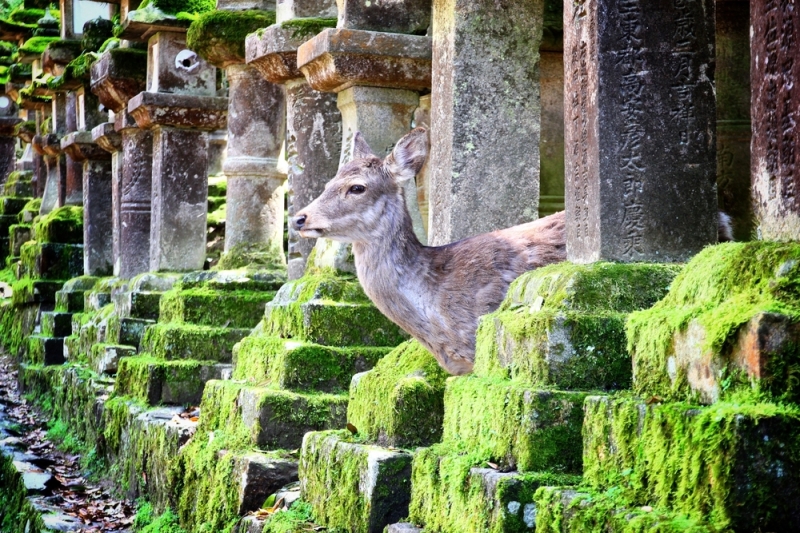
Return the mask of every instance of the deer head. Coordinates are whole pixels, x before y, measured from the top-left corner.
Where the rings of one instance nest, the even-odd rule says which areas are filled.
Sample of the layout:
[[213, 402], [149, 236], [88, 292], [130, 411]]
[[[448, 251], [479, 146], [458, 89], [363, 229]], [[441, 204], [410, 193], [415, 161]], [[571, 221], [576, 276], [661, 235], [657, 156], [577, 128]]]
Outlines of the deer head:
[[364, 242], [383, 237], [381, 229], [389, 218], [408, 217], [401, 188], [408, 180], [413, 179], [422, 167], [428, 154], [428, 132], [423, 128], [417, 128], [406, 135], [397, 143], [391, 153], [383, 160], [375, 156], [360, 132], [353, 137], [353, 160], [341, 167], [335, 177], [327, 183], [324, 192], [309, 205], [292, 218], [293, 227], [305, 238], [325, 238], [345, 242]]

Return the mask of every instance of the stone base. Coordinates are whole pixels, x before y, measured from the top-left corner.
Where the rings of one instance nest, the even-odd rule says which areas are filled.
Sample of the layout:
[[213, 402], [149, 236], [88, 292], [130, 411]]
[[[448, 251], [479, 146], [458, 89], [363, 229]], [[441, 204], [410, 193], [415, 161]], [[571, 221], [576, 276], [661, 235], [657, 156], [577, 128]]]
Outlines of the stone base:
[[246, 380], [253, 383], [268, 383], [281, 389], [300, 390], [313, 390], [325, 392], [345, 392], [348, 388], [353, 375], [370, 369], [385, 355], [392, 349], [384, 347], [331, 347], [261, 335], [251, 335], [243, 339], [234, 349], [234, 379]]
[[79, 276], [83, 273], [83, 246], [75, 244], [42, 243], [31, 241], [22, 246], [21, 250], [20, 277], [30, 277], [35, 279], [64, 280]]
[[231, 362], [233, 346], [249, 334], [251, 330], [242, 328], [238, 329], [207, 326], [200, 326], [189, 324], [170, 324], [156, 324], [146, 329], [142, 341], [142, 351], [147, 352], [160, 359], [171, 360], [183, 359], [210, 360], [227, 363]]
[[154, 406], [162, 404], [175, 405], [199, 405], [205, 384], [208, 380], [223, 379], [230, 374], [230, 365], [222, 365], [212, 361], [183, 360], [179, 361], [165, 361], [144, 355], [135, 357], [126, 357], [119, 360], [116, 383], [117, 394], [135, 398]]
[[350, 402], [348, 408], [348, 420], [357, 428], [359, 435], [385, 446], [412, 447], [431, 444], [440, 440], [442, 433], [442, 422], [444, 411], [443, 399], [445, 384], [448, 374], [440, 368], [434, 357], [416, 341], [410, 341], [399, 346], [382, 359], [371, 371], [354, 376], [350, 389]]
[[347, 442], [348, 431], [314, 432], [305, 435], [301, 452], [300, 468], [301, 490], [304, 499], [312, 505], [316, 521], [327, 527], [367, 533], [382, 533], [387, 525], [407, 516], [411, 487], [411, 455], [405, 452], [388, 450], [380, 447]]
[[800, 518], [800, 428], [796, 408], [774, 404], [720, 403], [702, 408], [682, 403], [654, 404], [628, 396], [592, 397], [587, 399], [584, 429], [584, 483], [601, 491], [619, 485], [623, 494], [637, 504], [669, 509], [695, 520], [707, 519], [721, 531], [731, 526], [735, 531], [792, 531]]

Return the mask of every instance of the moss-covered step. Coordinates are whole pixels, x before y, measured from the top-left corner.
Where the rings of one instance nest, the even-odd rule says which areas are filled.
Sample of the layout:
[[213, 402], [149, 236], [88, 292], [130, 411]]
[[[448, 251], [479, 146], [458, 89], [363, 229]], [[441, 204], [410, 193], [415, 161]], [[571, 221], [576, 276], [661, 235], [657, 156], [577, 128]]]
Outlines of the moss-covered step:
[[92, 345], [89, 355], [89, 362], [92, 369], [99, 374], [106, 375], [115, 375], [118, 369], [120, 358], [134, 356], [137, 348], [130, 346], [101, 343]]
[[106, 342], [107, 327], [109, 319], [114, 313], [113, 305], [109, 304], [97, 311], [81, 314], [76, 314], [73, 318], [73, 335], [76, 331], [80, 338], [80, 353], [87, 356], [91, 353], [92, 346], [97, 343], [102, 343]]
[[61, 289], [64, 283], [62, 281], [44, 280], [36, 280], [26, 277], [12, 283], [12, 302], [14, 305], [37, 304], [51, 304], [55, 302], [57, 292]]
[[445, 408], [443, 442], [459, 445], [505, 467], [524, 471], [547, 471], [580, 473], [582, 462], [581, 432], [583, 421], [583, 403], [589, 393], [582, 392], [539, 389], [511, 380], [467, 376], [449, 379], [444, 400]]
[[42, 198], [34, 198], [28, 202], [18, 216], [20, 223], [32, 225], [35, 219], [39, 214], [41, 207]]
[[60, 291], [56, 292], [55, 299], [56, 305], [55, 310], [59, 312], [68, 313], [76, 313], [84, 311], [84, 297], [85, 293], [93, 288], [100, 279], [92, 276], [81, 276], [76, 278], [71, 279], [64, 284]]
[[584, 442], [584, 481], [598, 491], [614, 487], [635, 504], [671, 509], [696, 520], [705, 520], [717, 530], [752, 531], [791, 531], [800, 523], [800, 408], [794, 405], [763, 403], [718, 403], [702, 408], [683, 403], [651, 404], [626, 394], [613, 397], [589, 397], [585, 403]]
[[322, 393], [300, 393], [265, 387], [257, 387], [231, 381], [210, 381], [206, 385], [201, 406], [201, 431], [224, 430], [237, 435], [251, 446], [256, 446], [265, 449], [296, 449], [300, 447], [304, 433], [311, 431], [343, 428], [346, 424], [347, 396]]
[[28, 348], [27, 353], [23, 360], [26, 363], [34, 365], [60, 365], [65, 362], [63, 346], [64, 342], [64, 337], [48, 337], [40, 335], [32, 335], [28, 337]]
[[102, 420], [102, 451], [110, 466], [111, 480], [119, 491], [129, 499], [144, 498], [158, 509], [164, 509], [170, 502], [175, 488], [169, 477], [170, 469], [175, 463], [180, 449], [194, 433], [197, 423], [178, 415], [185, 409], [181, 406], [148, 408], [132, 398], [116, 397], [105, 402]]
[[357, 280], [353, 278], [322, 274], [307, 276], [284, 285], [266, 308], [263, 330], [266, 335], [294, 339], [317, 344], [333, 346], [395, 346], [408, 338], [407, 334], [381, 314], [370, 302]]
[[543, 487], [536, 492], [534, 499], [536, 510], [536, 533], [643, 533], [648, 532], [671, 533], [714, 533], [721, 531], [697, 519], [691, 519], [681, 514], [668, 509], [657, 509], [647, 505], [636, 505], [626, 501], [614, 490], [598, 493], [583, 489], [579, 490], [569, 487]]
[[17, 197], [29, 197], [33, 196], [33, 187], [31, 182], [33, 175], [33, 171], [13, 171], [8, 177], [4, 185], [3, 190], [4, 196]]
[[122, 318], [134, 318], [150, 320], [158, 320], [159, 316], [159, 304], [163, 293], [154, 291], [126, 291], [112, 294], [111, 298], [114, 303], [117, 315]]
[[190, 324], [159, 323], [146, 328], [141, 343], [142, 351], [150, 353], [155, 357], [167, 360], [185, 359], [208, 360], [214, 360], [220, 362], [231, 362], [233, 346], [250, 333], [250, 329], [238, 328], [227, 328], [208, 326], [201, 326]]
[[15, 224], [9, 227], [9, 253], [15, 257], [20, 257], [22, 245], [32, 239], [32, 230], [30, 224]]
[[32, 198], [27, 197], [3, 196], [0, 199], [0, 215], [11, 215], [16, 216], [24, 209], [26, 205]]
[[41, 330], [43, 335], [49, 337], [65, 337], [72, 334], [72, 313], [52, 312], [42, 312], [41, 317]]
[[800, 243], [757, 242], [729, 243], [706, 248], [689, 262], [674, 282], [667, 296], [650, 309], [632, 314], [627, 327], [628, 343], [633, 356], [634, 390], [642, 396], [657, 396], [663, 399], [711, 402], [754, 388], [780, 401], [800, 402], [800, 385], [795, 376], [800, 359]]
[[80, 334], [73, 334], [64, 338], [64, 343], [63, 350], [65, 361], [79, 361], [82, 353], [80, 346]]
[[565, 262], [526, 273], [513, 282], [505, 299], [497, 311], [482, 318], [478, 327], [474, 373], [486, 377], [513, 378], [526, 381], [533, 385], [571, 390], [623, 389], [631, 387], [631, 356], [627, 353], [624, 327], [628, 312], [651, 306], [665, 295], [680, 266], [671, 265], [595, 263], [590, 265], [577, 265]]
[[[17, 215], [0, 215], [0, 234], [4, 239], [8, 239], [8, 234], [9, 236], [11, 226], [16, 225], [18, 221]], [[6, 247], [8, 250], [8, 243]]]
[[265, 305], [275, 297], [275, 291], [227, 290], [217, 290], [204, 286], [185, 289], [174, 289], [164, 293], [160, 303], [160, 322], [188, 323], [200, 325], [237, 328], [253, 328], [263, 315]]
[[332, 347], [261, 335], [252, 335], [242, 339], [240, 343], [233, 348], [234, 364], [233, 379], [243, 380], [256, 384], [271, 384], [282, 389], [299, 390], [311, 390], [342, 393], [347, 391], [354, 374], [371, 369], [384, 356], [393, 348], [385, 347]]
[[282, 266], [269, 265], [262, 268], [241, 268], [234, 270], [218, 270], [196, 271], [187, 273], [182, 276], [179, 285], [174, 288], [188, 289], [205, 287], [212, 290], [243, 291], [260, 291], [264, 292], [277, 291], [286, 281], [286, 269]]
[[83, 208], [78, 206], [64, 206], [56, 209], [35, 221], [33, 225], [33, 238], [39, 242], [44, 243], [83, 244]]
[[444, 411], [443, 399], [446, 379], [448, 375], [438, 364], [431, 354], [416, 341], [412, 340], [400, 345], [379, 361], [373, 370], [355, 376], [350, 387], [350, 401], [348, 407], [348, 421], [354, 425], [362, 437], [385, 446], [410, 447], [429, 445], [440, 440], [442, 432], [442, 422]]
[[580, 476], [567, 474], [502, 472], [490, 467], [475, 454], [459, 454], [450, 445], [438, 444], [431, 447], [418, 450], [414, 456], [412, 472], [412, 495], [409, 512], [410, 521], [423, 527], [425, 532], [434, 533], [518, 533], [538, 531], [536, 517], [537, 511], [533, 495], [540, 486], [572, 484], [580, 482]]
[[35, 279], [64, 280], [79, 276], [83, 273], [83, 246], [76, 244], [44, 243], [30, 241], [21, 246], [21, 254], [20, 273], [21, 277], [30, 277]]
[[330, 529], [340, 528], [345, 531], [372, 533], [381, 533], [387, 525], [396, 522], [407, 515], [411, 489], [411, 453], [351, 442], [349, 431], [330, 431], [325, 432], [309, 432], [303, 439], [300, 460], [300, 470], [301, 490], [304, 500], [311, 504], [317, 522]]
[[191, 404], [196, 406], [201, 400], [205, 383], [210, 380], [223, 379], [230, 375], [230, 365], [219, 364], [215, 361], [198, 361], [189, 359], [174, 361], [166, 361], [143, 354], [135, 357], [124, 357], [119, 360], [116, 379], [116, 394], [137, 399], [153, 406], [164, 404], [179, 405]]
[[108, 317], [106, 332], [106, 340], [113, 343], [135, 347], [139, 347], [143, 335], [146, 328], [156, 323], [154, 320], [140, 319], [127, 317], [122, 319], [116, 313]]

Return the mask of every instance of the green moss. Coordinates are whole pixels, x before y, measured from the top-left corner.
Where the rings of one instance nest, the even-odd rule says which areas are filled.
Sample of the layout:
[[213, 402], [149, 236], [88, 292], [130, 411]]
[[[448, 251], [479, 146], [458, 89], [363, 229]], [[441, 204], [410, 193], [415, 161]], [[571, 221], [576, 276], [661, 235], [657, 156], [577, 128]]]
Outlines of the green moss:
[[40, 515], [27, 497], [27, 491], [22, 476], [16, 469], [11, 456], [0, 450], [0, 487], [4, 487], [0, 494], [0, 531], [11, 533], [26, 533], [30, 531], [46, 531], [45, 525]]
[[56, 209], [35, 221], [33, 228], [35, 240], [42, 243], [66, 243], [83, 244], [83, 208], [79, 206], [64, 206]]
[[10, 13], [8, 20], [21, 24], [34, 25], [45, 15], [45, 11], [42, 9], [26, 9], [21, 7]]
[[[800, 320], [800, 244], [762, 242], [728, 243], [706, 248], [689, 263], [675, 280], [667, 296], [650, 309], [631, 314], [627, 327], [628, 347], [634, 357], [634, 388], [639, 393], [677, 399], [691, 398], [693, 394], [686, 383], [686, 369], [679, 366], [671, 377], [668, 367], [675, 335], [686, 330], [690, 322], [696, 322], [703, 330], [705, 337], [699, 349], [725, 357], [730, 350], [740, 327], [758, 314], [764, 312], [778, 313], [793, 321]], [[796, 348], [792, 354], [784, 354], [783, 359], [792, 363], [776, 370], [783, 374], [774, 377], [774, 387], [768, 380], [754, 385], [778, 397], [797, 397], [796, 387], [786, 387], [796, 379], [791, 377], [800, 363], [800, 353]], [[751, 384], [745, 379], [723, 374], [733, 380], [728, 392], [736, 392], [739, 383], [749, 390]]]
[[429, 444], [438, 441], [441, 435], [445, 381], [448, 375], [438, 364], [431, 354], [416, 341], [409, 341], [399, 346], [378, 362], [374, 369], [364, 375], [351, 387], [347, 418], [365, 438], [393, 446], [410, 447]]
[[107, 51], [114, 49], [119, 49], [121, 42], [119, 38], [112, 36], [105, 40], [101, 45], [97, 51], [98, 54], [102, 54]]
[[349, 386], [352, 374], [372, 368], [378, 360], [388, 352], [390, 348], [359, 347], [347, 348], [329, 347], [312, 344], [300, 343], [279, 338], [253, 335], [245, 338], [234, 349], [234, 369], [233, 378], [248, 381], [255, 384], [265, 384], [270, 383], [277, 387], [298, 390], [313, 390], [329, 392], [345, 392]]
[[249, 333], [249, 329], [236, 329], [194, 325], [188, 324], [156, 324], [147, 328], [144, 332], [142, 343], [143, 351], [151, 353], [156, 357], [169, 360], [182, 359], [216, 360], [222, 362], [227, 362], [231, 360], [233, 346]]
[[275, 293], [271, 291], [260, 292], [241, 290], [230, 290], [226, 291], [216, 290], [206, 287], [198, 287], [190, 289], [173, 289], [164, 293], [160, 302], [160, 322], [191, 323], [201, 325], [242, 328], [255, 326], [263, 314], [264, 308], [267, 302], [271, 301]]
[[643, 401], [623, 395], [612, 397], [594, 397], [587, 400], [584, 428], [584, 481], [594, 490], [604, 490], [615, 487], [632, 504], [668, 509], [694, 520], [704, 520], [717, 529], [735, 528], [743, 531], [780, 530], [795, 519], [792, 502], [797, 499], [800, 452], [799, 409], [795, 406], [765, 403], [754, 404], [721, 402], [702, 408], [680, 403], [646, 405]]
[[119, 359], [116, 380], [115, 394], [134, 398], [152, 405], [159, 405], [162, 401], [177, 404], [195, 402], [201, 397], [205, 381], [214, 373], [211, 368], [217, 361], [200, 361], [188, 359], [169, 361], [154, 358], [148, 354], [142, 354], [135, 357], [123, 357]]
[[0, 65], [0, 85], [3, 85], [9, 81], [9, 70], [7, 66]]
[[81, 43], [82, 50], [86, 52], [97, 52], [106, 41], [106, 40], [113, 37], [113, 21], [99, 17], [95, 19], [85, 22], [83, 28], [83, 37]]
[[309, 18], [299, 18], [287, 20], [281, 23], [281, 28], [293, 30], [292, 37], [297, 39], [309, 37], [312, 37], [327, 28], [334, 28], [337, 24], [337, 18], [325, 18], [311, 17]]
[[57, 37], [32, 37], [25, 42], [19, 49], [21, 53], [30, 54], [41, 55], [50, 44], [61, 40]]
[[9, 76], [12, 81], [20, 82], [21, 81], [30, 79], [32, 75], [32, 65], [29, 63], [15, 63], [9, 67]]
[[18, 136], [22, 133], [32, 136], [36, 134], [36, 125], [35, 121], [24, 121], [16, 125], [14, 129], [14, 135]]
[[312, 509], [310, 504], [301, 500], [297, 500], [286, 512], [275, 513], [268, 517], [264, 525], [263, 533], [300, 533], [316, 527], [312, 523]]
[[275, 23], [275, 13], [271, 11], [252, 10], [242, 11], [230, 11], [221, 10], [203, 13], [192, 23], [187, 32], [187, 46], [212, 63], [232, 61], [244, 62], [245, 54], [245, 39], [248, 34]]
[[[257, 269], [285, 269], [285, 263], [282, 250], [269, 244], [259, 243], [243, 243], [236, 246], [222, 255], [217, 265], [215, 266], [215, 270], [229, 270], [242, 268]], [[223, 205], [222, 210], [224, 223], [224, 212], [225, 208]], [[219, 213], [218, 209], [215, 213]]]
[[24, 277], [29, 277], [44, 280], [66, 280], [81, 274], [83, 270], [83, 253], [82, 246], [78, 245], [55, 243], [40, 243], [36, 241], [29, 241], [22, 245], [20, 251], [20, 274]]
[[446, 443], [419, 450], [415, 453], [412, 471], [412, 496], [409, 511], [410, 521], [423, 525], [426, 531], [441, 533], [512, 533], [532, 531], [531, 522], [531, 507], [536, 489], [543, 486], [573, 484], [579, 482], [580, 476], [566, 474], [540, 473], [519, 474], [515, 472], [504, 474], [487, 468], [487, 458], [479, 453], [465, 451], [463, 447]]
[[214, 0], [145, 0], [138, 6], [137, 12], [148, 8], [154, 8], [162, 11], [165, 13], [174, 15], [181, 12], [192, 13], [202, 13], [216, 9]]

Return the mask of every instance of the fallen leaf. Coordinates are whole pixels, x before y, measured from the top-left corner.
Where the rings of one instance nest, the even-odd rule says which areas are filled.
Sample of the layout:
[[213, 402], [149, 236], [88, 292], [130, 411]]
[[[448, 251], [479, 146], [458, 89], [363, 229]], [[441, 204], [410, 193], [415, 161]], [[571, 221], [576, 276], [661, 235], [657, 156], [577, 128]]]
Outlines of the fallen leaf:
[[351, 423], [347, 423], [346, 427], [350, 432], [352, 435], [356, 435], [358, 432], [357, 428], [352, 424]]

